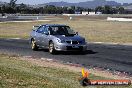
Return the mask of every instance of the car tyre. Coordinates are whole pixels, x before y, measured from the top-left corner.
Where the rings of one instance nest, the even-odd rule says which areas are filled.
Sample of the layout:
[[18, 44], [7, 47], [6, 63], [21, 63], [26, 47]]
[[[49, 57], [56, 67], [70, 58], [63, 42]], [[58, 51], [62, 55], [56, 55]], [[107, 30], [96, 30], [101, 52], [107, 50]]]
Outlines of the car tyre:
[[35, 40], [33, 38], [31, 41], [31, 46], [32, 50], [37, 51], [38, 50], [38, 46], [36, 44]]
[[54, 43], [52, 42], [50, 42], [49, 45], [49, 53], [54, 54], [56, 54], [56, 51], [54, 47]]

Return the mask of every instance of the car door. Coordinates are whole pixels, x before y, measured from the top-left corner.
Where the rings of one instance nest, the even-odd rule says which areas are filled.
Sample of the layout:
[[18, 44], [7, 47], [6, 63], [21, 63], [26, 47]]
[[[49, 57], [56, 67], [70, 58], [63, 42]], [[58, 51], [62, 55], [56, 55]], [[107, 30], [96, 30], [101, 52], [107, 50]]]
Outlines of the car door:
[[49, 33], [47, 25], [46, 27], [45, 25], [41, 38], [42, 43], [41, 41], [42, 44], [40, 44], [44, 47], [48, 48], [49, 44], [49, 35], [50, 37]]
[[36, 37], [35, 38], [37, 45], [42, 46], [42, 40], [41, 39], [44, 28], [42, 25], [41, 27], [39, 27], [36, 31]]

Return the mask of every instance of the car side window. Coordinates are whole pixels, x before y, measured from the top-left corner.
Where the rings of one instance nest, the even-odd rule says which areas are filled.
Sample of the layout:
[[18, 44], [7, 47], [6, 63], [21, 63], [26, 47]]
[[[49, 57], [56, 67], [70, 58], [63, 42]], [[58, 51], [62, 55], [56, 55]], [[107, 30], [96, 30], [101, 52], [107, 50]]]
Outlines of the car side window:
[[42, 27], [38, 28], [36, 32], [41, 33], [43, 33], [44, 30], [44, 26], [40, 26]]
[[49, 34], [48, 27], [44, 27], [43, 33], [45, 34]]
[[44, 27], [43, 33], [48, 33], [47, 27]]

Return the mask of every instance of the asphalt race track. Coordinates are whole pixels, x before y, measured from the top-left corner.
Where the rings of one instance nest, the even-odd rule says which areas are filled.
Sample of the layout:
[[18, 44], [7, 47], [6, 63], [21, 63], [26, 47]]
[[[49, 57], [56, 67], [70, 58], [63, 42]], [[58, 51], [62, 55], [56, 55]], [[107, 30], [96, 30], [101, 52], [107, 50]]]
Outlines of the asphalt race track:
[[64, 52], [60, 52], [56, 55], [50, 55], [48, 51], [40, 49], [39, 51], [32, 51], [30, 47], [29, 42], [28, 40], [24, 40], [20, 39], [19, 40], [15, 39], [0, 39], [0, 53], [19, 54], [17, 55], [28, 56], [32, 56], [40, 58], [48, 58], [58, 60], [65, 62], [74, 63], [74, 64], [78, 64], [82, 65], [86, 67], [100, 67], [109, 70], [125, 72], [130, 73], [128, 74], [132, 75], [132, 46], [120, 45], [100, 44], [91, 44], [93, 43], [88, 44], [88, 49], [85, 55], [77, 53], [71, 52], [68, 53]]
[[0, 22], [14, 21], [27, 21], [40, 20], [59, 20], [63, 18], [60, 18], [54, 15], [49, 15], [47, 16], [9, 16], [6, 18], [4, 18], [0, 16]]

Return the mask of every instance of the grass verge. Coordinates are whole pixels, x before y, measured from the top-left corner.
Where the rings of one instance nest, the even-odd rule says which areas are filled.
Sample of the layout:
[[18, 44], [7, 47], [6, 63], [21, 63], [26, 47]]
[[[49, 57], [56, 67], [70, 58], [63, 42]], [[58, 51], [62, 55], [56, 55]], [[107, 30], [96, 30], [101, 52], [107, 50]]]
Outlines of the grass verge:
[[[2, 54], [0, 54], [0, 88], [84, 88], [79, 84], [78, 79], [79, 78], [81, 77], [81, 73], [77, 72], [74, 72], [64, 69], [52, 67], [47, 67], [39, 66], [35, 64], [22, 60], [18, 59], [21, 57], [13, 56], [9, 56]], [[109, 86], [94, 86], [91, 88], [117, 88], [119, 87]], [[97, 76], [90, 74], [90, 79], [105, 79], [105, 78]], [[121, 87], [120, 85], [120, 88], [124, 88], [126, 87]], [[131, 88], [132, 86], [129, 86], [129, 88]]]

